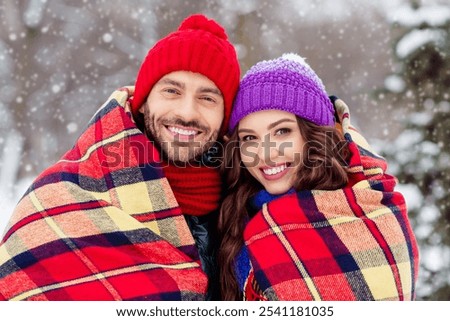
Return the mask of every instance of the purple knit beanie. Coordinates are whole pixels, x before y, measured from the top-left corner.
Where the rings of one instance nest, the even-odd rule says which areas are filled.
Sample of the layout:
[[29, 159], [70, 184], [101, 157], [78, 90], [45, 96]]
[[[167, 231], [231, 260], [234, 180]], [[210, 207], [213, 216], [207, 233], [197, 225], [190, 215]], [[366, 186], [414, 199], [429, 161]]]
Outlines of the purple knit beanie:
[[334, 109], [321, 80], [306, 62], [303, 58], [296, 54], [288, 53], [274, 60], [262, 61], [250, 68], [241, 81], [237, 95], [235, 99], [229, 125], [229, 133], [232, 133], [236, 126], [242, 118], [253, 112], [271, 109], [286, 111], [296, 115], [320, 126], [334, 126]]

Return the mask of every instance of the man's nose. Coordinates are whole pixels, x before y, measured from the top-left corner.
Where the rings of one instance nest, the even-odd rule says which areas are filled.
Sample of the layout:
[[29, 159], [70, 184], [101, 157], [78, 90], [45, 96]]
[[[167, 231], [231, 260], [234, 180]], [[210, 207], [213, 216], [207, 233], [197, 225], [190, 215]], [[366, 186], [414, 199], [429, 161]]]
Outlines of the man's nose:
[[180, 100], [180, 102], [174, 111], [175, 114], [186, 121], [190, 121], [193, 120], [198, 119], [200, 113], [199, 112], [199, 107], [197, 102], [195, 98], [187, 97], [184, 99]]

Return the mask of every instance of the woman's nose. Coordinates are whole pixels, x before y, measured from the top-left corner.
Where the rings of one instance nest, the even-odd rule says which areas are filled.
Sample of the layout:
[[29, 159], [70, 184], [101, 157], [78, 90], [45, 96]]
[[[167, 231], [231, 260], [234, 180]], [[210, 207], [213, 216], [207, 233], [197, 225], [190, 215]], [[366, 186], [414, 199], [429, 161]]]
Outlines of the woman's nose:
[[276, 162], [276, 158], [279, 156], [279, 152], [278, 145], [275, 141], [271, 139], [270, 135], [266, 135], [260, 144], [259, 153], [260, 157], [266, 164], [270, 166], [271, 164]]

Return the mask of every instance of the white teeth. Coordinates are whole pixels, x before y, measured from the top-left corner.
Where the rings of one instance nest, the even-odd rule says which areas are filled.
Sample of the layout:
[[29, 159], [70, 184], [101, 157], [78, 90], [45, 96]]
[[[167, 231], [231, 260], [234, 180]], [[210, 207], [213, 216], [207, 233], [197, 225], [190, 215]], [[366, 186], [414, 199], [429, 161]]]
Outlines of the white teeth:
[[172, 127], [172, 126], [167, 128], [173, 133], [183, 135], [193, 135], [197, 134], [197, 131], [191, 130], [187, 130], [176, 127]]
[[277, 167], [264, 169], [263, 168], [263, 172], [267, 175], [274, 175], [279, 173], [283, 171], [288, 167], [285, 164]]

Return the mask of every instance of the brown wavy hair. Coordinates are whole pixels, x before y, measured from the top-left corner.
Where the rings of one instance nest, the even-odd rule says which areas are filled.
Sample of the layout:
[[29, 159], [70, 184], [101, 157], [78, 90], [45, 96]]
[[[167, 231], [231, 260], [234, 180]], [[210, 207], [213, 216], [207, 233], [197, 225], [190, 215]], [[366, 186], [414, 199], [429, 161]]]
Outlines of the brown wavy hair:
[[[219, 251], [218, 259], [220, 268], [221, 294], [223, 300], [242, 300], [242, 294], [238, 287], [234, 269], [235, 259], [244, 244], [243, 237], [245, 223], [249, 216], [248, 205], [249, 199], [264, 187], [250, 174], [241, 161], [239, 150], [238, 126], [237, 126], [225, 147], [222, 169], [227, 187], [227, 193], [221, 206], [218, 227], [221, 245]], [[303, 152], [304, 157], [298, 171], [293, 188], [298, 191], [318, 189], [325, 190], [332, 190], [342, 188], [349, 181], [346, 169], [347, 161], [350, 153], [345, 140], [341, 132], [333, 127], [318, 126], [297, 116], [297, 122], [302, 136], [306, 142]]]

